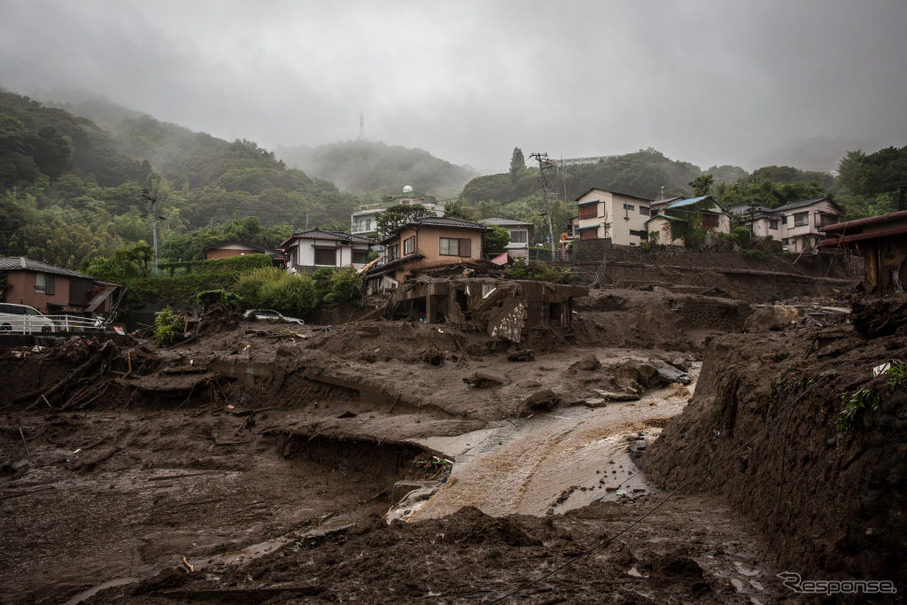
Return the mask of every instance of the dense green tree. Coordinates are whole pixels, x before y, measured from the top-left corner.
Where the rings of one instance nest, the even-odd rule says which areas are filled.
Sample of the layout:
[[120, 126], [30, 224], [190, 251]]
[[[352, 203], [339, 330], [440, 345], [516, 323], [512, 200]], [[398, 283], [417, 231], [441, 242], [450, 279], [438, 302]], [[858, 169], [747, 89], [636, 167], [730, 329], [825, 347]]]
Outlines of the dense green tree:
[[495, 227], [490, 230], [485, 232], [482, 237], [483, 245], [483, 252], [490, 254], [499, 254], [504, 252], [511, 240], [509, 231], [501, 227]]
[[853, 195], [870, 197], [897, 191], [903, 186], [907, 185], [907, 146], [899, 148], [893, 147], [885, 148], [871, 154], [865, 154], [861, 151], [850, 152], [841, 160], [839, 167], [838, 188]]
[[696, 197], [710, 195], [712, 191], [712, 186], [715, 178], [710, 174], [701, 174], [688, 184], [693, 188], [693, 195]]
[[520, 173], [526, 169], [525, 158], [522, 151], [519, 147], [515, 147], [513, 151], [510, 163], [510, 168], [509, 172], [511, 180], [515, 182], [519, 179]]
[[390, 207], [377, 215], [376, 218], [377, 231], [380, 236], [384, 236], [390, 234], [415, 219], [427, 214], [427, 209], [423, 206], [418, 204], [414, 205], [401, 205], [403, 204]]

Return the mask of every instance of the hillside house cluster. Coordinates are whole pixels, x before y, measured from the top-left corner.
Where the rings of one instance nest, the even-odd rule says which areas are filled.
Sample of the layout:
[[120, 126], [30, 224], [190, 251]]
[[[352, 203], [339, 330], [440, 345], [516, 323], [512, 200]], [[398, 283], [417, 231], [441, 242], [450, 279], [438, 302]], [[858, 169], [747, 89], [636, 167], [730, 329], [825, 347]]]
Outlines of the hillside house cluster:
[[731, 216], [721, 204], [709, 196], [690, 198], [673, 198], [662, 200], [653, 200], [593, 187], [577, 198], [578, 214], [571, 222], [573, 237], [581, 240], [594, 239], [610, 239], [613, 245], [626, 246], [637, 246], [656, 239], [654, 233], [658, 232], [657, 241], [662, 244], [683, 245], [680, 236], [682, 225], [694, 225], [698, 228], [709, 233], [731, 233]]
[[741, 205], [731, 206], [730, 211], [741, 225], [749, 226], [754, 236], [762, 238], [770, 237], [781, 242], [784, 250], [795, 253], [807, 252], [817, 248], [821, 240], [825, 238], [823, 231], [825, 227], [839, 223], [844, 211], [828, 197], [813, 199], [795, 201], [773, 209], [760, 206]]

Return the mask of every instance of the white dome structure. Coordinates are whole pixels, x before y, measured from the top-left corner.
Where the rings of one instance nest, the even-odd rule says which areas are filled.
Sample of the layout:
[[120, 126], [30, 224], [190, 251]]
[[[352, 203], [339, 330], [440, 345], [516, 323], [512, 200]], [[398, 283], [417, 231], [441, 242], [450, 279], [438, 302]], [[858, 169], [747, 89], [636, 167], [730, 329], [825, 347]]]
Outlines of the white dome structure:
[[403, 191], [404, 194], [412, 193], [414, 190], [412, 186], [408, 185], [406, 186], [404, 186]]

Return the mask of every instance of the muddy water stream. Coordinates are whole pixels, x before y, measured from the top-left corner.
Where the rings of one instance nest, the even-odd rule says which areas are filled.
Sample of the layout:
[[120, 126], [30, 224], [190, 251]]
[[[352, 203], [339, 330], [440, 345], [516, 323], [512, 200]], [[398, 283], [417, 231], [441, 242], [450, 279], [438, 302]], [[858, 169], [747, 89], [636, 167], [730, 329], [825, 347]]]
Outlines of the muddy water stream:
[[[617, 499], [656, 491], [645, 480], [630, 458], [627, 446], [654, 440], [667, 420], [680, 413], [689, 400], [696, 382], [683, 389], [670, 388], [651, 391], [638, 401], [609, 403], [605, 407], [593, 408], [582, 406], [558, 408], [552, 413], [527, 418], [506, 420], [486, 429], [454, 437], [429, 438], [418, 442], [453, 459], [454, 465], [450, 480], [430, 499], [403, 517], [410, 520], [444, 517], [464, 506], [475, 506], [489, 515], [526, 514], [539, 516], [560, 513], [586, 505], [597, 499]], [[698, 366], [690, 373], [696, 380]]]

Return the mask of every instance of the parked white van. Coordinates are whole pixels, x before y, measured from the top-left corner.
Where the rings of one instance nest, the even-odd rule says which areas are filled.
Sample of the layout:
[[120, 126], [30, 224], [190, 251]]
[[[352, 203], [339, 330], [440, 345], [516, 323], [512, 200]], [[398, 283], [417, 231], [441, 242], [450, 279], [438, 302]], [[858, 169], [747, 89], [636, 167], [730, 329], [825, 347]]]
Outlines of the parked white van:
[[36, 332], [42, 332], [47, 333], [56, 331], [53, 321], [31, 306], [6, 303], [0, 303], [0, 333], [19, 333], [26, 334]]

